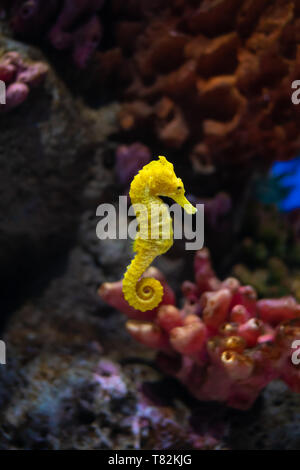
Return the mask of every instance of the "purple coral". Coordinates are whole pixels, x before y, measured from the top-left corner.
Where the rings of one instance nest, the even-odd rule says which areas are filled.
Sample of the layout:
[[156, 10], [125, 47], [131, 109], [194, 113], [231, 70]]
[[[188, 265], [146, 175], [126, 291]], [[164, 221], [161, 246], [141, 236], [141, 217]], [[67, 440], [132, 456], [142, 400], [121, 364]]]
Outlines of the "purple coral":
[[76, 31], [75, 36], [73, 54], [73, 59], [76, 65], [80, 68], [84, 68], [95, 50], [96, 50], [100, 42], [102, 35], [102, 29], [101, 24], [97, 16], [95, 15], [90, 18], [91, 19]]
[[145, 164], [149, 163], [151, 156], [150, 150], [144, 145], [140, 143], [134, 143], [128, 146], [126, 145], [122, 145], [117, 148], [116, 155], [116, 172], [118, 179], [122, 185], [127, 186], [136, 174]]
[[216, 229], [220, 222], [220, 218], [227, 216], [230, 212], [232, 208], [232, 202], [231, 198], [227, 193], [223, 192], [219, 192], [212, 198], [198, 198], [192, 195], [188, 195], [188, 199], [190, 200], [193, 205], [200, 204], [205, 204], [205, 215], [209, 224], [212, 228]]
[[0, 110], [4, 111], [8, 111], [15, 108], [23, 103], [27, 98], [31, 89], [41, 84], [45, 77], [48, 71], [48, 67], [45, 63], [41, 62], [26, 63], [18, 52], [9, 52], [0, 57], [0, 78], [6, 85], [6, 104], [0, 106]]
[[17, 34], [32, 37], [42, 33], [47, 22], [57, 12], [59, 5], [59, 0], [49, 0], [46, 2], [42, 2], [39, 0], [14, 0], [9, 7], [7, 6], [11, 20], [11, 25], [13, 29]]
[[104, 4], [104, 0], [64, 0], [62, 3], [57, 0], [49, 0], [45, 3], [40, 0], [14, 0], [9, 10], [12, 28], [16, 34], [23, 37], [36, 38], [42, 35], [48, 40], [56, 50], [70, 50], [74, 61], [79, 68], [85, 67], [88, 61], [100, 43], [102, 32], [101, 24], [97, 14]]

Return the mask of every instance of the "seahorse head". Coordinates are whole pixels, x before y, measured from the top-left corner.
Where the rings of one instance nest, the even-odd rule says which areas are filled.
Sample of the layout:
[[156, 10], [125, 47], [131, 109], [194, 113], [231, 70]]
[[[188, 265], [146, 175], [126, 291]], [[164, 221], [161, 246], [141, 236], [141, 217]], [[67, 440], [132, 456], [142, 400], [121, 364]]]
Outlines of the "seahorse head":
[[159, 156], [159, 159], [150, 163], [147, 166], [150, 171], [149, 186], [149, 192], [154, 196], [165, 196], [172, 199], [182, 207], [183, 207], [186, 212], [193, 215], [197, 210], [187, 199], [185, 196], [185, 189], [182, 180], [176, 176], [173, 164], [167, 161], [167, 159], [163, 156]]

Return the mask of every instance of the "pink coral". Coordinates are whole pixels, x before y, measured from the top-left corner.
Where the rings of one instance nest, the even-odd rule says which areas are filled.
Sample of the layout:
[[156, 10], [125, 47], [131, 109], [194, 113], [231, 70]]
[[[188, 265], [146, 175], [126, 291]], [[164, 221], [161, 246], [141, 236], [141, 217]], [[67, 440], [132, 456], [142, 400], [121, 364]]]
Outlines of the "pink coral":
[[9, 10], [12, 28], [16, 34], [23, 37], [36, 38], [44, 35], [54, 48], [60, 50], [67, 50], [71, 51], [74, 62], [80, 68], [84, 68], [99, 44], [102, 36], [102, 29], [100, 21], [98, 17], [98, 12], [104, 4], [104, 0], [65, 0], [61, 2], [57, 0], [49, 0], [45, 3], [40, 0], [15, 0]]
[[276, 299], [257, 299], [255, 290], [250, 286], [242, 286], [236, 278], [229, 278], [220, 282], [212, 268], [208, 251], [204, 249], [196, 254], [194, 263], [195, 283], [188, 281], [184, 282], [182, 289], [185, 300], [182, 310], [175, 307], [174, 302], [168, 304], [166, 300], [155, 310], [142, 317], [138, 312], [129, 312], [121, 292], [121, 283], [110, 284], [110, 291], [114, 290], [114, 296], [107, 297], [105, 283], [100, 290], [100, 297], [132, 318], [127, 323], [127, 329], [136, 340], [159, 351], [158, 362], [164, 371], [180, 380], [197, 399], [225, 402], [230, 406], [244, 410], [251, 406], [262, 389], [271, 381], [278, 378], [284, 381], [293, 391], [300, 392], [300, 368], [291, 361], [293, 340], [300, 339], [300, 305], [291, 297]]
[[0, 110], [4, 111], [8, 111], [15, 108], [23, 103], [27, 98], [31, 89], [40, 85], [44, 79], [48, 71], [48, 66], [42, 62], [26, 63], [18, 52], [8, 52], [0, 58], [0, 80], [4, 81], [6, 85], [6, 104], [0, 106]]

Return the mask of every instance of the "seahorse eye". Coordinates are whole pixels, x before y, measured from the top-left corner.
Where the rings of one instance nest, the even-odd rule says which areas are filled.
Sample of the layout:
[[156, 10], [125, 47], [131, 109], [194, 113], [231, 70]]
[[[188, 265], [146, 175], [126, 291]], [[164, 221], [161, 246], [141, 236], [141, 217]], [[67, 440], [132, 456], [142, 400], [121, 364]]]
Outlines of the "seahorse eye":
[[182, 186], [178, 186], [177, 189], [178, 190], [182, 190], [184, 188]]

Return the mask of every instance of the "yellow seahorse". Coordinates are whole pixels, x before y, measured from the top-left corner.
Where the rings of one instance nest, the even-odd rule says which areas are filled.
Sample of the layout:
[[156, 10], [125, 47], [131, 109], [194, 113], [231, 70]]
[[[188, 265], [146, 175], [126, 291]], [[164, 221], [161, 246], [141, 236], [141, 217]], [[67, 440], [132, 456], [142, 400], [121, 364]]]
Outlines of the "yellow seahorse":
[[184, 196], [185, 190], [181, 179], [176, 176], [173, 165], [164, 157], [160, 155], [159, 159], [144, 166], [134, 178], [131, 184], [129, 193], [138, 222], [138, 233], [134, 242], [133, 249], [136, 255], [128, 267], [123, 280], [123, 290], [124, 296], [129, 305], [142, 312], [153, 309], [161, 302], [163, 294], [163, 288], [160, 282], [153, 278], [141, 278], [142, 275], [156, 257], [168, 251], [173, 243], [172, 221], [168, 207], [158, 196], [165, 196], [171, 198], [192, 215], [197, 210]]

